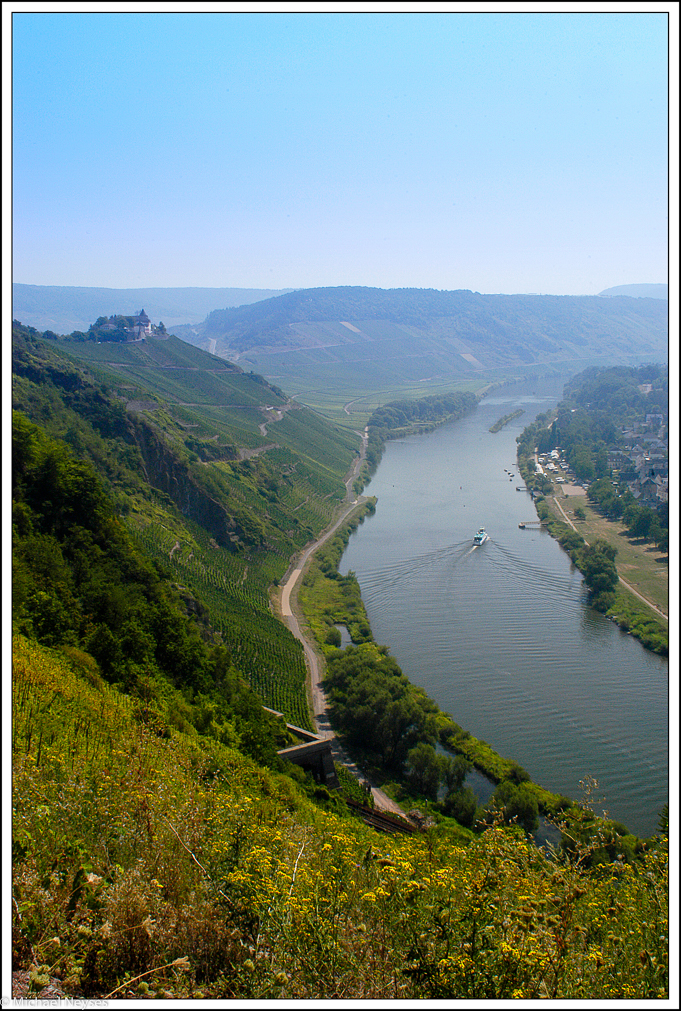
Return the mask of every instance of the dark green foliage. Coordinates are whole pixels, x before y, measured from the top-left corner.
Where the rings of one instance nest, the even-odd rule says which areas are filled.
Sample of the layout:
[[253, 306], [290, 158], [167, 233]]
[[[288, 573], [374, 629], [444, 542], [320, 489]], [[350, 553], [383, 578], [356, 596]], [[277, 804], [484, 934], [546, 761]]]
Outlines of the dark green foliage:
[[391, 431], [415, 424], [437, 423], [447, 419], [459, 417], [477, 404], [477, 399], [473, 393], [456, 391], [451, 393], [426, 397], [416, 400], [393, 401], [374, 410], [369, 422], [369, 428]]
[[668, 656], [669, 644], [668, 626], [651, 615], [649, 611], [641, 612], [631, 597], [620, 594], [616, 594], [607, 609], [608, 616], [614, 619], [619, 626], [641, 641], [648, 648], [661, 655]]
[[467, 787], [462, 787], [452, 790], [447, 794], [442, 804], [443, 813], [455, 820], [465, 827], [471, 828], [475, 825], [478, 808], [477, 799], [473, 790]]
[[617, 552], [608, 542], [599, 539], [592, 545], [588, 546], [584, 545], [579, 554], [579, 567], [584, 575], [594, 606], [600, 604], [600, 609], [606, 610], [613, 603], [614, 595], [606, 607], [602, 607], [606, 601], [601, 599], [600, 594], [612, 594], [618, 582], [618, 576], [614, 560]]
[[399, 770], [411, 748], [422, 742], [432, 743], [436, 740], [435, 705], [427, 696], [411, 685], [394, 660], [371, 643], [365, 646], [351, 647], [329, 658], [325, 684], [330, 697], [332, 720], [351, 745], [375, 754], [385, 766]]
[[432, 800], [436, 800], [443, 770], [443, 761], [447, 762], [444, 756], [438, 756], [433, 747], [422, 741], [408, 752], [406, 762], [406, 777], [410, 787], [417, 794]]
[[538, 804], [536, 798], [526, 784], [515, 785], [511, 780], [504, 780], [495, 790], [487, 810], [494, 812], [500, 812], [505, 822], [510, 823], [515, 821], [528, 832], [534, 831], [538, 826]]
[[584, 866], [589, 868], [604, 865], [618, 864], [624, 862], [631, 864], [643, 853], [647, 846], [646, 842], [641, 840], [629, 833], [627, 828], [621, 823], [608, 820], [596, 823], [588, 810], [584, 814], [583, 820], [574, 824], [571, 833], [564, 835], [561, 844], [562, 851], [573, 856], [583, 845], [585, 851], [583, 858]]
[[580, 534], [566, 526], [564, 531], [559, 534], [558, 539], [561, 544], [574, 560], [577, 554], [584, 544], [584, 541]]
[[334, 626], [329, 631], [326, 637], [326, 644], [340, 648], [342, 640], [340, 630]]
[[205, 611], [196, 600], [191, 613], [187, 611], [187, 593], [183, 597], [138, 550], [113, 512], [112, 505], [90, 465], [75, 459], [65, 445], [52, 440], [20, 414], [15, 413], [13, 428], [14, 487], [14, 619], [17, 630], [51, 647], [76, 647], [93, 657], [105, 678], [121, 686], [143, 704], [139, 715], [146, 722], [150, 716], [172, 722], [178, 695], [186, 700], [185, 712], [198, 731], [239, 746], [262, 763], [274, 761], [276, 725], [240, 679], [225, 648], [209, 644], [213, 635], [205, 621]]

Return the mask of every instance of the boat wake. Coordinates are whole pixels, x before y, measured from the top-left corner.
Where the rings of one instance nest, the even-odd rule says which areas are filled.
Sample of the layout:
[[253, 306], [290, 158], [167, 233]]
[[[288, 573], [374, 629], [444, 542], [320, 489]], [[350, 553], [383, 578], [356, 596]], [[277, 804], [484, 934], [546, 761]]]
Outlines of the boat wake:
[[475, 548], [470, 547], [468, 540], [440, 548], [393, 564], [372, 569], [362, 574], [361, 584], [363, 593], [379, 587], [383, 589], [390, 588], [419, 573], [424, 572], [444, 561], [452, 563], [454, 567], [470, 555]]

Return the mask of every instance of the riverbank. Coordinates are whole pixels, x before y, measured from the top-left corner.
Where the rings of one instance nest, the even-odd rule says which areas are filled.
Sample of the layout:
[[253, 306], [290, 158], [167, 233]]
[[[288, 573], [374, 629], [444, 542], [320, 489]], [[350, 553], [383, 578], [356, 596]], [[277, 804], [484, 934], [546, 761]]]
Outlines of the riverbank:
[[359, 496], [353, 499], [353, 488], [365, 459], [368, 437], [366, 430], [357, 433], [362, 443], [357, 457], [344, 480], [346, 491], [346, 501], [339, 514], [329, 527], [292, 562], [281, 584], [271, 593], [271, 604], [275, 614], [289, 629], [302, 645], [308, 674], [308, 701], [316, 733], [330, 743], [334, 762], [345, 767], [357, 780], [369, 782], [375, 808], [406, 818], [401, 807], [369, 779], [346, 752], [331, 725], [327, 709], [327, 701], [322, 685], [326, 667], [324, 654], [299, 605], [298, 594], [314, 556], [342, 530], [346, 538], [362, 519], [375, 510], [375, 499]]
[[[346, 550], [340, 528], [313, 559], [300, 588], [309, 626], [316, 610], [318, 625], [316, 649], [328, 661], [348, 653], [325, 640], [355, 622], [354, 648], [370, 658], [388, 651], [375, 643], [388, 643], [413, 686], [422, 686], [441, 712], [460, 720], [458, 752], [499, 783], [514, 773], [502, 755], [516, 759], [549, 795], [581, 801], [579, 782], [588, 773], [598, 778], [615, 818], [638, 829], [642, 838], [650, 835], [667, 793], [660, 782], [665, 758], [653, 747], [648, 761], [656, 763], [645, 789], [640, 785], [639, 736], [628, 724], [643, 703], [657, 728], [659, 701], [648, 697], [660, 679], [659, 669], [640, 663], [641, 651], [585, 605], [578, 572], [571, 571], [549, 537], [518, 531], [518, 519], [527, 519], [526, 495], [515, 495], [515, 432], [493, 436], [487, 431], [494, 419], [520, 405], [537, 411], [554, 391], [527, 392], [496, 395], [465, 417], [426, 436], [392, 442], [370, 489], [381, 499], [376, 518], [358, 527]], [[479, 520], [485, 521], [492, 540], [482, 549], [472, 549], [470, 540]], [[624, 741], [637, 760], [625, 770], [614, 759]], [[613, 708], [610, 667], [620, 672], [621, 691]], [[352, 603], [361, 597], [351, 570], [356, 569], [370, 619]], [[377, 736], [373, 724], [361, 744]], [[594, 748], [592, 727], [598, 731], [598, 749]], [[312, 572], [319, 560], [321, 573]]]
[[[345, 657], [357, 660], [357, 670], [373, 662], [378, 685], [382, 680], [381, 658], [390, 656], [387, 647], [378, 645], [374, 639], [356, 578], [352, 573], [342, 577], [338, 567], [349, 538], [363, 518], [353, 516], [334, 528], [334, 537], [326, 537], [316, 553], [310, 555], [304, 578], [300, 586], [299, 604], [305, 626], [314, 635], [315, 677], [323, 676], [324, 665]], [[502, 757], [485, 741], [465, 730], [420, 689], [411, 684], [393, 661], [384, 683], [389, 696], [392, 677], [397, 676], [409, 685], [407, 695], [419, 702], [425, 701], [435, 723], [435, 740], [443, 750], [453, 756], [461, 756], [495, 785], [507, 782], [522, 786], [535, 802], [539, 813], [557, 821], [582, 821], [585, 813], [579, 804], [534, 782], [517, 761]], [[379, 782], [394, 779], [396, 769], [384, 768], [371, 752], [370, 740], [359, 757], [365, 775]], [[320, 729], [331, 735], [328, 701], [319, 687], [316, 718], [321, 716]], [[338, 624], [353, 630], [353, 645], [343, 650], [338, 649], [331, 634]]]
[[[349, 756], [336, 736], [331, 723], [328, 700], [322, 685], [326, 670], [326, 660], [345, 652], [337, 648], [337, 625], [343, 625], [351, 635], [354, 647], [364, 645], [387, 656], [388, 650], [375, 643], [357, 579], [352, 574], [342, 577], [338, 567], [350, 536], [364, 519], [374, 512], [377, 500], [360, 496], [345, 506], [333, 524], [293, 562], [273, 600], [274, 611], [302, 644], [309, 673], [309, 700], [317, 734], [332, 741], [334, 759], [348, 768], [358, 777], [369, 780], [376, 807], [404, 815], [402, 808], [382, 790], [377, 782], [385, 778], [387, 772], [364, 758], [360, 766]], [[566, 797], [554, 794], [530, 780], [529, 774], [514, 760], [505, 759], [494, 751], [486, 742], [475, 737], [461, 727], [429, 698], [428, 707], [437, 719], [436, 740], [446, 752], [463, 757], [495, 785], [507, 781], [525, 784], [542, 815], [564, 818], [569, 811], [573, 819], [582, 817], [581, 809]], [[422, 690], [410, 685], [410, 691], [427, 698]], [[349, 496], [351, 480], [349, 476], [346, 480]], [[400, 670], [400, 677], [407, 680]]]
[[[622, 530], [615, 530], [607, 520], [602, 520], [598, 530], [594, 529], [593, 533], [597, 539], [607, 541], [615, 553], [615, 568], [617, 569], [621, 550], [624, 546], [627, 550], [629, 580], [625, 580], [618, 571], [618, 581], [608, 606], [600, 608], [607, 617], [627, 633], [638, 639], [644, 647], [663, 656], [669, 656], [668, 616], [660, 606], [631, 584], [642, 579], [642, 573], [636, 562], [636, 554], [629, 539], [623, 544], [625, 529], [621, 523]], [[567, 514], [557, 496], [560, 492], [552, 483], [552, 491], [534, 498], [537, 514], [550, 534], [556, 539], [580, 571], [584, 571], [582, 549], [590, 547], [590, 543], [584, 535], [588, 532], [588, 526], [584, 519], [579, 526]], [[532, 487], [534, 458], [518, 452], [518, 467], [527, 487]], [[579, 498], [582, 513], [586, 520], [585, 496]]]

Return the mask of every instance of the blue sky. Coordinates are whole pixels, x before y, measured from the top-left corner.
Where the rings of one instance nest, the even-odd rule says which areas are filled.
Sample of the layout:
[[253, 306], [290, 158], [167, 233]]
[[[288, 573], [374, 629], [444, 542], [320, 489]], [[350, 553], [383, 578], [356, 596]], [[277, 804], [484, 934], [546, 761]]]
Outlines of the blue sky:
[[576, 3], [571, 12], [448, 13], [435, 4], [433, 13], [387, 12], [335, 13], [236, 12], [160, 13], [123, 12], [103, 3], [98, 12], [60, 12], [58, 3], [32, 14], [13, 4], [14, 280], [22, 283], [124, 287], [162, 286], [297, 287], [350, 284], [390, 287], [470, 288], [477, 291], [593, 294], [613, 285], [667, 280], [667, 17], [664, 4], [595, 13]]

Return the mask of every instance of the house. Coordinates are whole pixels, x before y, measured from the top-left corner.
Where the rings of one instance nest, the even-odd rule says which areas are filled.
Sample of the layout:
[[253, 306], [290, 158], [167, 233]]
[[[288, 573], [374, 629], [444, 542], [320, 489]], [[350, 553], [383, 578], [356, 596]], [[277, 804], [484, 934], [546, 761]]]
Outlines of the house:
[[138, 338], [142, 337], [144, 335], [151, 335], [153, 331], [153, 327], [151, 321], [143, 309], [141, 309], [137, 315], [132, 317], [132, 327], [130, 328]]
[[659, 502], [666, 503], [668, 502], [668, 490], [669, 484], [668, 477], [664, 477], [660, 475], [655, 476], [656, 492], [656, 498]]

